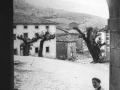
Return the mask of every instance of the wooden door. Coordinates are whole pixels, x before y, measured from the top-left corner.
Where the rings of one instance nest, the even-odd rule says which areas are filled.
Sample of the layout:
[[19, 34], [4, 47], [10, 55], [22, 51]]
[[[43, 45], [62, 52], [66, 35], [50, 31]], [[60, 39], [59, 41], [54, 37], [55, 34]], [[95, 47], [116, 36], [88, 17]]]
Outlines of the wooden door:
[[60, 59], [64, 60], [67, 59], [67, 43], [65, 42], [57, 42], [56, 55], [57, 58]]

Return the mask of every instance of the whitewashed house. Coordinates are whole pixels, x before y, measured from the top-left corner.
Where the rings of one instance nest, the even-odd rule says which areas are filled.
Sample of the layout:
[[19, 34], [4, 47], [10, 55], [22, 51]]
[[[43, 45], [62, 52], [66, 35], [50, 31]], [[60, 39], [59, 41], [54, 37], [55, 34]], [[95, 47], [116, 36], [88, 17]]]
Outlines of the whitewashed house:
[[[105, 31], [101, 31], [100, 33], [101, 35], [97, 38], [101, 38], [101, 42], [103, 43], [106, 42], [106, 32]], [[103, 45], [101, 48], [101, 49], [106, 50], [106, 45]]]
[[[22, 55], [21, 51], [20, 46], [23, 41], [22, 40], [18, 40], [17, 37], [19, 35], [24, 35], [22, 36], [27, 37], [31, 39], [35, 36], [35, 33], [40, 33], [45, 32], [48, 30], [45, 28], [49, 28], [48, 31], [53, 34], [56, 34], [56, 23], [50, 22], [33, 23], [28, 22], [30, 23], [14, 23], [13, 29], [14, 43], [14, 54], [21, 55]], [[44, 42], [43, 49], [43, 57], [56, 58], [56, 36], [55, 38]], [[36, 41], [38, 42], [33, 43], [33, 44], [30, 50], [30, 54], [36, 56], [38, 56], [38, 52], [40, 43], [41, 40]]]
[[104, 43], [105, 41], [106, 45], [103, 45], [101, 48], [101, 50], [104, 50], [104, 53], [101, 54], [105, 56], [107, 61], [109, 61], [110, 57], [110, 35], [107, 24], [103, 29], [102, 28], [100, 33], [101, 35], [97, 38], [101, 38], [102, 43]]

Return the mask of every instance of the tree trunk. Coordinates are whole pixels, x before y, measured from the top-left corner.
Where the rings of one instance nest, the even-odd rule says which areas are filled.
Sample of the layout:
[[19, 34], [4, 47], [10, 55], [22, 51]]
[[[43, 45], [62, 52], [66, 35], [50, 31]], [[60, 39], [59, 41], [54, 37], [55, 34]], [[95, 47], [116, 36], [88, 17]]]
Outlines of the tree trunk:
[[43, 57], [43, 53], [42, 55], [43, 51], [43, 45], [45, 40], [43, 38], [40, 42], [40, 44], [38, 54], [39, 57]]
[[103, 62], [102, 59], [101, 51], [99, 47], [95, 46], [93, 46], [93, 48], [95, 53], [96, 59], [97, 57], [97, 62], [102, 63]]
[[93, 59], [93, 62], [98, 63], [102, 63], [103, 62], [103, 58], [101, 52], [100, 47], [104, 45], [104, 44], [105, 43], [101, 44], [101, 40], [99, 43], [95, 41], [95, 40], [99, 35], [98, 31], [93, 31], [95, 30], [91, 27], [87, 28], [86, 32], [88, 33], [85, 34], [82, 32], [81, 31], [78, 27], [74, 26], [73, 29], [77, 30], [80, 34], [83, 39], [86, 43], [89, 51]]
[[23, 52], [23, 56], [28, 56], [29, 54], [29, 45], [27, 43], [24, 47]]
[[97, 46], [92, 45], [90, 41], [85, 41], [87, 45], [89, 51], [93, 59], [93, 62], [96, 63], [101, 63], [102, 62], [100, 56], [101, 58], [101, 55], [100, 48], [96, 47]]

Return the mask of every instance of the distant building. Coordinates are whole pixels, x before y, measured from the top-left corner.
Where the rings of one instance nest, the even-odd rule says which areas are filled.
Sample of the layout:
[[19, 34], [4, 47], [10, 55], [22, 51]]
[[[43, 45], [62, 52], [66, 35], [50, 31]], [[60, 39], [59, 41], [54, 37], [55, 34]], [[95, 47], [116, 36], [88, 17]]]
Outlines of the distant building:
[[[106, 45], [104, 45], [101, 47], [101, 51], [103, 51], [102, 55], [106, 57], [106, 61], [109, 61], [110, 59], [110, 34], [108, 28], [108, 26], [105, 26], [104, 28], [100, 30], [100, 37], [99, 35], [96, 39], [97, 41], [99, 37], [100, 38], [103, 44], [105, 41]], [[88, 52], [89, 51], [86, 44], [84, 40], [83, 41], [83, 52]]]
[[[74, 40], [76, 40], [76, 51], [77, 53], [82, 53], [83, 52], [83, 40], [79, 33], [78, 33], [78, 31], [72, 29], [67, 30], [68, 33], [65, 32], [65, 31], [62, 31], [62, 30], [57, 29], [57, 32], [56, 35], [57, 35], [57, 37], [60, 37], [60, 36], [70, 35], [72, 39], [73, 38]], [[69, 33], [69, 34], [68, 34]]]
[[74, 38], [76, 41], [76, 49], [77, 53], [83, 53], [83, 40], [81, 36], [78, 32], [78, 31], [72, 29], [68, 31], [70, 32], [68, 33], [71, 33], [73, 39]]
[[[64, 57], [63, 53], [67, 56], [66, 59], [75, 58], [76, 56], [76, 49], [78, 52], [82, 52], [83, 51], [82, 42], [82, 38], [81, 38], [79, 33], [75, 30], [69, 30], [69, 35], [63, 31], [62, 31], [58, 29], [57, 28], [57, 24], [59, 23], [52, 22], [48, 20], [44, 21], [46, 20], [40, 20], [40, 21], [37, 19], [33, 19], [33, 20], [29, 18], [25, 17], [24, 20], [22, 17], [22, 19], [18, 16], [16, 16], [14, 21], [13, 28], [14, 45], [14, 54], [17, 55], [23, 55], [23, 53], [21, 45], [24, 42], [21, 40], [17, 39], [18, 34], [19, 35], [24, 35], [22, 36], [27, 37], [31, 39], [34, 37], [35, 33], [42, 33], [42, 32], [44, 33], [48, 30], [45, 28], [50, 28], [48, 29], [50, 33], [52, 33], [56, 35], [55, 38], [44, 42], [43, 49], [43, 57], [54, 58], [63, 59], [65, 58], [59, 58], [60, 54], [60, 52], [63, 52], [62, 54]], [[40, 48], [39, 47], [41, 39], [37, 41], [38, 42], [33, 43], [30, 49], [30, 55], [34, 56], [38, 56], [38, 52]], [[64, 37], [65, 37], [67, 37], [63, 39], [65, 40], [60, 39]], [[66, 53], [65, 52], [65, 50], [67, 50]], [[64, 48], [63, 50], [61, 49]]]
[[75, 59], [76, 57], [76, 39], [72, 37], [74, 36], [69, 34], [65, 34], [63, 35], [59, 35], [57, 36], [57, 40], [56, 53], [56, 58], [65, 60], [66, 59]]
[[97, 38], [99, 38], [100, 37], [102, 41], [103, 44], [105, 41], [106, 45], [102, 46], [101, 49], [102, 50], [104, 51], [103, 55], [106, 57], [106, 61], [109, 61], [110, 59], [110, 34], [108, 28], [107, 24], [103, 29], [102, 28], [100, 33], [102, 34]]
[[106, 58], [109, 62], [110, 58], [110, 32], [108, 30], [106, 33]]
[[[23, 22], [25, 23], [21, 22], [23, 23], [14, 23], [13, 29], [14, 43], [14, 54], [21, 55], [22, 55], [22, 51], [20, 47], [20, 46], [23, 42], [22, 40], [18, 40], [17, 37], [17, 35], [23, 35], [25, 37], [31, 38], [30, 39], [34, 37], [35, 33], [39, 33], [44, 32], [44, 33], [48, 30], [45, 28], [49, 28], [49, 32], [52, 33], [54, 33], [55, 35], [56, 31], [56, 23], [51, 22], [47, 21], [48, 22], [33, 23], [28, 22], [30, 23]], [[56, 36], [55, 38], [48, 41], [46, 41], [44, 42], [43, 51], [43, 57], [56, 58]], [[36, 56], [38, 55], [38, 53], [40, 42], [41, 40], [36, 41], [38, 42], [33, 43], [33, 45], [32, 45], [30, 50], [30, 54]]]

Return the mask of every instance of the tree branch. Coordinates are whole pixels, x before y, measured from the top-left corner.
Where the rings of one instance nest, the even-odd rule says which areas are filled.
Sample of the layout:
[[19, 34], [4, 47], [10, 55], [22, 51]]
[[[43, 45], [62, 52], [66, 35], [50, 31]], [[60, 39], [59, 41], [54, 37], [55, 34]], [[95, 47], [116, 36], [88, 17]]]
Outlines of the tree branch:
[[25, 43], [27, 43], [27, 42], [26, 38], [22, 37], [24, 36], [22, 35], [19, 36], [18, 34], [17, 38], [21, 40]]
[[99, 45], [100, 47], [100, 48], [104, 45], [106, 45], [106, 42], [103, 43]]
[[99, 34], [98, 34], [94, 36], [94, 40], [99, 36], [101, 35]]
[[51, 35], [50, 35], [48, 39], [48, 40], [53, 39], [55, 38], [55, 34]]
[[28, 44], [36, 42], [40, 39], [43, 39], [45, 37], [42, 35], [37, 34], [39, 33], [35, 33], [35, 37], [31, 39], [28, 43], [30, 43]]
[[65, 32], [66, 33], [71, 34], [66, 30], [64, 29], [59, 26], [59, 27], [56, 28], [59, 29]]
[[86, 31], [87, 31], [87, 38], [90, 39], [91, 37], [91, 36], [93, 29], [92, 27], [88, 27]]
[[85, 34], [81, 32], [81, 30], [79, 28], [75, 27], [73, 27], [73, 29], [79, 32], [84, 39], [86, 39]]

